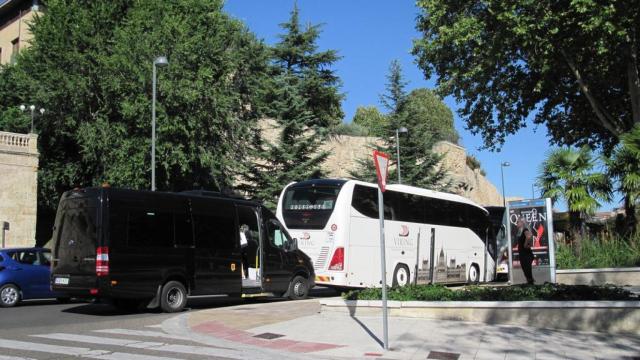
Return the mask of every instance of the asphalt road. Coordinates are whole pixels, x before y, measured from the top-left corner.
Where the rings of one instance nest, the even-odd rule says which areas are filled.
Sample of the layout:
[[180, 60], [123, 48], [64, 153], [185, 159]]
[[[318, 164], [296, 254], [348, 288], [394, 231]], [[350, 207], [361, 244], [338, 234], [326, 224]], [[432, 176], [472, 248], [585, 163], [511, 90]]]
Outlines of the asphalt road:
[[[66, 304], [59, 304], [54, 300], [26, 301], [14, 308], [0, 308], [0, 360], [89, 358], [111, 360], [217, 359], [238, 359], [228, 350], [211, 347], [162, 333], [160, 323], [177, 315], [151, 311], [129, 313], [120, 311], [109, 304], [77, 301]], [[201, 309], [220, 308], [247, 303], [258, 303], [284, 300], [280, 299], [250, 299], [218, 298], [189, 299], [186, 311], [197, 311]], [[334, 296], [336, 292], [316, 288], [311, 294], [317, 297]]]

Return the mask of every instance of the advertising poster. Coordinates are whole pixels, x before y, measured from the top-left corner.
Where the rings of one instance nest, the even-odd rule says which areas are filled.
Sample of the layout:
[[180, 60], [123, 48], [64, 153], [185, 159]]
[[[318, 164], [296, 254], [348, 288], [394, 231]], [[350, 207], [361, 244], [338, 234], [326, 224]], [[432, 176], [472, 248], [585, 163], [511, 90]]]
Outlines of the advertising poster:
[[519, 219], [523, 219], [526, 227], [532, 232], [533, 238], [533, 244], [532, 249], [534, 257], [532, 265], [532, 272], [535, 283], [540, 284], [547, 282], [555, 282], [555, 256], [553, 238], [553, 223], [551, 207], [551, 201], [548, 199], [538, 199], [508, 202], [508, 228], [509, 232], [508, 236], [511, 244], [509, 248], [511, 269], [510, 274], [510, 281], [514, 284], [526, 283], [526, 279], [522, 270], [519, 257], [518, 246], [518, 238], [522, 232], [517, 225]]

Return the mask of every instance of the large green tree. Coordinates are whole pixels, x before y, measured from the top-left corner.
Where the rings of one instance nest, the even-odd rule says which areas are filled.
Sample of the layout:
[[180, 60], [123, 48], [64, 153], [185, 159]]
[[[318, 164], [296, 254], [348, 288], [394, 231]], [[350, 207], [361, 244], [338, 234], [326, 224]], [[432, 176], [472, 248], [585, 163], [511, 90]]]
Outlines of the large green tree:
[[420, 11], [416, 26], [423, 36], [415, 41], [413, 51], [427, 78], [437, 75], [438, 90], [445, 96], [452, 95], [463, 104], [460, 112], [472, 132], [482, 134], [486, 147], [499, 148], [507, 135], [515, 133], [526, 124], [527, 118], [532, 118], [534, 123], [546, 125], [555, 144], [580, 146], [588, 144], [610, 150], [617, 144], [621, 135], [640, 122], [640, 83], [638, 73], [638, 56], [640, 12], [637, 2], [632, 0], [610, 1], [582, 0], [543, 1], [525, 0], [467, 0], [457, 1], [435, 0], [418, 0]]
[[254, 154], [255, 164], [247, 174], [246, 181], [242, 188], [255, 197], [265, 202], [267, 206], [274, 208], [281, 191], [288, 183], [322, 176], [321, 166], [329, 153], [320, 150], [321, 144], [333, 128], [341, 122], [342, 115], [341, 104], [342, 96], [339, 92], [339, 79], [329, 67], [339, 58], [334, 50], [318, 52], [316, 43], [320, 34], [318, 25], [308, 25], [303, 31], [301, 28], [298, 9], [295, 4], [288, 22], [280, 24], [285, 33], [280, 36], [280, 40], [272, 49], [271, 62], [271, 75], [265, 95], [265, 114], [276, 121], [276, 138], [263, 141], [256, 146]]
[[3, 67], [0, 71], [0, 129], [12, 131], [26, 131], [28, 119], [24, 116], [22, 124], [15, 122], [16, 105], [33, 103], [46, 109], [44, 116], [36, 119], [39, 138], [40, 161], [39, 184], [39, 222], [56, 206], [59, 195], [70, 187], [99, 185], [106, 180], [115, 186], [134, 188], [150, 188], [151, 88], [152, 62], [157, 55], [167, 55], [170, 64], [158, 71], [157, 143], [157, 185], [160, 190], [179, 190], [201, 187], [220, 190], [231, 186], [244, 169], [240, 166], [250, 144], [258, 116], [254, 101], [266, 76], [267, 50], [240, 22], [223, 13], [221, 0], [184, 0], [177, 2], [160, 2], [149, 0], [117, 0], [111, 1], [49, 0], [46, 14], [35, 19], [32, 28], [34, 39], [30, 48], [22, 51], [16, 65]]
[[279, 36], [280, 40], [272, 49], [272, 59], [275, 65], [274, 69], [277, 74], [287, 76], [294, 75], [298, 78], [301, 94], [305, 101], [305, 105], [312, 115], [309, 125], [330, 129], [340, 124], [344, 116], [341, 105], [344, 96], [339, 92], [341, 81], [332, 67], [340, 58], [336, 50], [318, 51], [317, 42], [321, 32], [321, 25], [306, 24], [304, 27], [300, 22], [299, 9], [295, 3], [288, 22], [279, 25], [285, 32]]
[[388, 120], [386, 116], [380, 112], [376, 106], [359, 106], [356, 110], [352, 120], [352, 124], [355, 124], [367, 130], [369, 136], [382, 136], [388, 125]]
[[[442, 156], [435, 153], [432, 148], [436, 141], [443, 140], [438, 129], [445, 123], [450, 123], [452, 130], [453, 118], [450, 109], [431, 91], [424, 89], [415, 90], [408, 94], [405, 90], [407, 83], [404, 79], [399, 61], [393, 61], [390, 65], [387, 77], [386, 92], [380, 96], [383, 105], [389, 112], [385, 115], [387, 122], [380, 133], [382, 146], [371, 145], [389, 154], [396, 166], [398, 162], [397, 150], [398, 140], [400, 144], [400, 164], [401, 182], [409, 185], [440, 190], [447, 190], [450, 185], [444, 170], [439, 164]], [[371, 157], [359, 161], [358, 167], [351, 175], [356, 178], [368, 181], [374, 181], [376, 177]], [[397, 166], [390, 168], [389, 177], [389, 182], [396, 182], [398, 177]], [[407, 133], [401, 133], [396, 136], [396, 130], [403, 127], [407, 128]]]
[[573, 235], [576, 236], [580, 233], [584, 218], [588, 215], [592, 215], [600, 205], [599, 200], [610, 201], [610, 183], [607, 175], [594, 169], [594, 163], [593, 153], [586, 145], [579, 149], [575, 149], [567, 147], [551, 150], [548, 154], [546, 159], [540, 166], [537, 184], [543, 191], [543, 197], [550, 197], [554, 203], [562, 199], [567, 203], [570, 224]]
[[636, 209], [640, 201], [640, 125], [636, 125], [633, 130], [623, 135], [621, 143], [614, 152], [612, 158], [607, 161], [608, 169], [608, 176], [616, 181], [616, 191], [625, 194], [624, 200], [626, 219], [626, 231], [632, 233], [636, 231], [637, 225]]

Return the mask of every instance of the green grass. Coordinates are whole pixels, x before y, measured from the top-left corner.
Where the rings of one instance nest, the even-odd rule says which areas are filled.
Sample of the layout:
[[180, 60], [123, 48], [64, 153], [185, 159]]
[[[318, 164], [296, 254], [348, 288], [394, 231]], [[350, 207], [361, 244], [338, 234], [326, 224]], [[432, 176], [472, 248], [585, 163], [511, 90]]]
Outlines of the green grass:
[[614, 237], [605, 237], [601, 239], [593, 238], [587, 238], [582, 240], [579, 247], [574, 245], [569, 245], [561, 243], [557, 244], [556, 255], [556, 260], [559, 269], [611, 268], [622, 267], [636, 267], [640, 266], [640, 232], [634, 236], [628, 238]]
[[[591, 300], [638, 300], [637, 296], [628, 291], [618, 287], [609, 286], [564, 285], [547, 283], [543, 285], [520, 285], [495, 287], [485, 286], [471, 286], [461, 289], [453, 290], [442, 285], [422, 285], [393, 288], [388, 289], [387, 296], [388, 300], [405, 301], [526, 301], [539, 300], [552, 301]], [[351, 300], [381, 300], [381, 288], [369, 288], [361, 290], [354, 290], [342, 295], [344, 299]]]

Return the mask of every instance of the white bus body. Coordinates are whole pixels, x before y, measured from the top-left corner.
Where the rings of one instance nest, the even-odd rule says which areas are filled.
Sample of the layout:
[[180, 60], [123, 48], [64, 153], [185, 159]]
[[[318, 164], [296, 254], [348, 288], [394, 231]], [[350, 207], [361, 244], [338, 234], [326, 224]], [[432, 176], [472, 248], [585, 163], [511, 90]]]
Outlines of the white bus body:
[[[384, 194], [387, 284], [403, 286], [408, 284], [477, 282], [494, 280], [495, 275], [495, 245], [485, 246], [489, 224], [486, 210], [468, 199], [456, 195], [403, 185], [388, 185]], [[381, 286], [377, 185], [354, 180], [319, 179], [290, 184], [282, 190], [277, 209], [277, 217], [286, 226], [292, 237], [297, 239], [299, 248], [311, 258], [316, 272], [316, 284], [337, 287], [359, 288]]]

